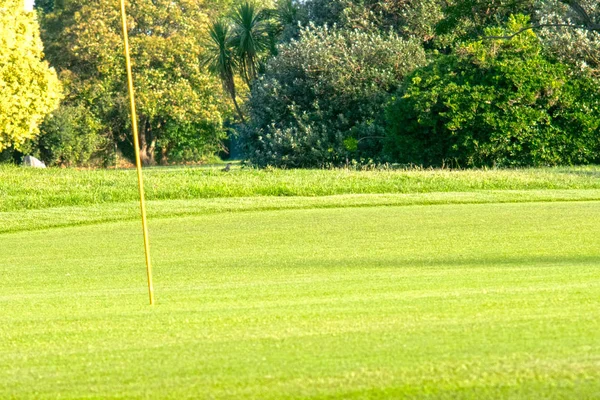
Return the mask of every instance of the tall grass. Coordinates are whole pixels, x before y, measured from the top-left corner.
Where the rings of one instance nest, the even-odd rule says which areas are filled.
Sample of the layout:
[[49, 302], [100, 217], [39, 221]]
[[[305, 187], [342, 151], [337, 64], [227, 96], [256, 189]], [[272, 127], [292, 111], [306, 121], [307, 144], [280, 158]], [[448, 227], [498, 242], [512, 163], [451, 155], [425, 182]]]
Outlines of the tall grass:
[[[145, 171], [147, 198], [151, 200], [159, 200], [275, 196], [305, 196], [310, 197], [349, 194], [379, 194], [453, 192], [468, 192], [488, 190], [600, 189], [600, 167], [573, 167], [511, 170], [470, 170], [466, 171], [434, 170], [370, 171], [332, 170], [271, 170], [237, 169], [225, 174], [218, 169], [194, 168], [168, 169], [149, 169]], [[133, 201], [138, 197], [135, 170], [90, 170], [56, 169], [37, 170], [8, 166], [0, 166], [0, 212], [53, 207], [101, 204]]]

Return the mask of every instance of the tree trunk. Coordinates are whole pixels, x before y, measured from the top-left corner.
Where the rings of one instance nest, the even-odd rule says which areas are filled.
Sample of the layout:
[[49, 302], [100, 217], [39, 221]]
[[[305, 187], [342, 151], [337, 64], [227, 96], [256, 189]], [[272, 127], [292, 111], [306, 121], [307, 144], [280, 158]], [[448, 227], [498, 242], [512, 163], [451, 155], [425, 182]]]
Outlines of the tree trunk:
[[245, 123], [245, 119], [240, 107], [237, 101], [237, 92], [236, 90], [235, 79], [232, 73], [230, 75], [222, 77], [223, 83], [223, 87], [229, 94], [233, 102], [235, 109], [239, 116], [242, 123]]
[[242, 123], [245, 123], [245, 119], [243, 114], [239, 106], [236, 98], [235, 95], [232, 98], [235, 108], [239, 116]]
[[166, 147], [162, 147], [161, 149], [161, 153], [160, 164], [164, 166], [168, 165], [168, 148]]
[[241, 67], [242, 77], [243, 79], [246, 83], [249, 89], [251, 86], [251, 79], [249, 73], [249, 67], [246, 56], [241, 61]]
[[237, 95], [235, 86], [235, 82], [233, 76], [230, 79], [229, 85], [229, 89], [230, 95], [234, 104], [234, 106], [239, 116], [242, 123], [245, 123], [245, 119], [240, 107], [237, 101]]
[[152, 138], [147, 150], [149, 158], [147, 166], [148, 165], [155, 165], [157, 164], [155, 155], [156, 149], [156, 139]]
[[[140, 125], [141, 129], [139, 129], [140, 158], [142, 165], [147, 166], [156, 164], [154, 154], [155, 147], [156, 141], [152, 140], [151, 133], [151, 128], [150, 123], [148, 118], [142, 118], [142, 122]], [[147, 142], [150, 140], [150, 143]]]
[[251, 55], [249, 55], [248, 63], [249, 65], [249, 75], [250, 81], [248, 85], [249, 85], [250, 88], [250, 83], [256, 79], [257, 78], [256, 65], [254, 57]]

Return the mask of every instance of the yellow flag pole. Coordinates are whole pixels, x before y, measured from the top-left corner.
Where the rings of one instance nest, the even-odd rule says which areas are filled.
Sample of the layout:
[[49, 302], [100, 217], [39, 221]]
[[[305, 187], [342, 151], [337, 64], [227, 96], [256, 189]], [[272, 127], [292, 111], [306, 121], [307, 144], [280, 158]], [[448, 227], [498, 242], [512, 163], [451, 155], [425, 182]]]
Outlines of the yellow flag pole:
[[150, 255], [150, 249], [145, 204], [145, 200], [140, 152], [138, 135], [137, 116], [135, 102], [134, 90], [130, 56], [128, 34], [126, 17], [125, 0], [120, 0], [121, 6], [121, 12], [123, 32], [124, 49], [126, 61], [130, 102], [132, 130], [136, 162], [142, 223], [144, 243], [146, 267], [147, 272], [148, 286], [150, 305], [154, 305], [154, 296]]

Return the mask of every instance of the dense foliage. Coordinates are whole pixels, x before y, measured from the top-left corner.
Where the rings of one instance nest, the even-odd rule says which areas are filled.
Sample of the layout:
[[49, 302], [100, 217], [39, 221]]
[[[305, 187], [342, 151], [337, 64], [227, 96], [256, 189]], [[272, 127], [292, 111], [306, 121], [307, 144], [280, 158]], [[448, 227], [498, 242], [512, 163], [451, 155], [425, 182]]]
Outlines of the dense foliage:
[[380, 120], [381, 108], [390, 93], [396, 90], [405, 75], [426, 62], [424, 52], [416, 41], [405, 40], [393, 33], [382, 35], [367, 32], [310, 27], [302, 30], [299, 40], [295, 40], [279, 49], [279, 55], [270, 62], [261, 78], [255, 82], [249, 103], [250, 120], [241, 135], [248, 156], [253, 163], [263, 166], [268, 165], [299, 167], [338, 165], [346, 163], [350, 158], [355, 159], [374, 157], [380, 152], [379, 140], [384, 133]]
[[[310, 167], [386, 162], [452, 166], [578, 164], [598, 161], [595, 138], [600, 132], [600, 112], [596, 103], [600, 89], [600, 7], [595, 0], [142, 0], [129, 3], [128, 13], [140, 130], [141, 155], [146, 164], [199, 161], [220, 153], [245, 151], [244, 158], [257, 166]], [[0, 160], [17, 159], [18, 151], [39, 156], [51, 165], [114, 165], [120, 155], [131, 158], [132, 148], [118, 1], [37, 0], [36, 5], [42, 28], [41, 35], [49, 62], [57, 70], [65, 94], [59, 109], [48, 115], [56, 106], [59, 94], [55, 73], [44, 64], [33, 15], [23, 13], [17, 0], [9, 0], [19, 12], [13, 16], [2, 7], [2, 17], [11, 19], [0, 29], [3, 51], [0, 57], [1, 83], [10, 89], [0, 93]], [[40, 73], [32, 74], [21, 68], [8, 32], [26, 19], [24, 31], [32, 34], [27, 64]]]
[[60, 108], [45, 120], [41, 126], [42, 135], [32, 142], [30, 152], [51, 165], [77, 166], [90, 164], [94, 155], [101, 149], [109, 145], [101, 134], [102, 122], [92, 114], [89, 109], [82, 106], [72, 106], [63, 104]]
[[39, 132], [39, 125], [47, 114], [57, 107], [61, 94], [60, 86], [55, 71], [44, 61], [38, 23], [34, 13], [24, 11], [22, 0], [3, 0], [0, 10], [0, 151], [13, 147], [20, 148], [27, 140], [36, 137]]
[[[453, 44], [458, 41], [478, 38], [484, 35], [486, 28], [506, 22], [511, 15], [519, 14], [530, 15], [534, 12], [537, 0], [448, 0], [443, 2], [443, 13], [444, 17], [437, 27], [437, 31], [443, 45], [453, 47]], [[548, 0], [541, 0], [546, 3]]]
[[[491, 40], [472, 42], [457, 48], [451, 55], [439, 57], [430, 65], [412, 74], [399, 93], [396, 102], [388, 108], [390, 141], [387, 149], [391, 160], [422, 165], [467, 167], [575, 164], [595, 162], [599, 161], [600, 139], [598, 134], [600, 101], [595, 84], [591, 79], [570, 75], [567, 66], [544, 59], [540, 45], [534, 32], [529, 31], [511, 40]], [[517, 18], [512, 17], [507, 30], [487, 29], [487, 36], [502, 36], [520, 30], [527, 21], [525, 17]]]
[[[579, 28], [575, 29], [568, 27], [546, 27], [540, 31], [540, 36], [547, 50], [565, 62], [575, 66], [582, 72], [600, 76], [600, 31]], [[564, 24], [577, 23], [579, 16], [565, 4], [556, 5], [551, 2], [542, 2], [542, 6], [537, 13], [541, 23], [548, 24]], [[596, 20], [600, 20], [600, 3], [595, 0], [581, 0], [587, 13]]]
[[[309, 25], [296, 31], [295, 39], [280, 48], [280, 54], [271, 61], [266, 71], [255, 83], [248, 102], [249, 120], [241, 131], [248, 157], [254, 164], [293, 167], [308, 167], [343, 164], [355, 159], [359, 163], [373, 160], [441, 166], [499, 166], [577, 164], [597, 161], [600, 115], [597, 84], [589, 74], [597, 71], [597, 33], [593, 29], [599, 7], [592, 1], [538, 0], [458, 0], [442, 1], [309, 0], [296, 3], [296, 23]], [[399, 40], [420, 41], [429, 52], [429, 64], [404, 81], [402, 74], [396, 74], [393, 83], [380, 77], [400, 54], [409, 55], [405, 65], [413, 68], [423, 65], [421, 53], [394, 46], [377, 48], [377, 38], [387, 40], [390, 34]], [[355, 60], [368, 53], [367, 47], [380, 56], [376, 62]], [[385, 106], [399, 85], [400, 90], [383, 118]], [[388, 139], [383, 152], [380, 139], [387, 129]], [[559, 27], [555, 24], [570, 24], [583, 28]], [[346, 42], [336, 39], [356, 35]], [[542, 40], [534, 32], [537, 26]], [[507, 29], [493, 28], [502, 25]]]

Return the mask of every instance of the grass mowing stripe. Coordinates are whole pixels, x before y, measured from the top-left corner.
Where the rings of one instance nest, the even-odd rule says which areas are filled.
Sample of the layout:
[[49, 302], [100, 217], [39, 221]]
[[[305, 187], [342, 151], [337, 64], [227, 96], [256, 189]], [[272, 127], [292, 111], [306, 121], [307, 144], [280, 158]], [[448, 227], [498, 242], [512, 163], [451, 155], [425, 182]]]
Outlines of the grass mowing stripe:
[[[366, 195], [347, 195], [312, 197], [267, 197], [153, 201], [147, 201], [148, 214], [150, 218], [166, 218], [232, 212], [260, 211], [292, 209], [329, 208], [354, 208], [361, 207], [460, 204], [584, 201], [600, 201], [600, 190], [538, 190], [516, 191], [505, 190], [503, 191], [486, 191], [455, 193], [429, 193]], [[10, 212], [0, 212], [0, 233], [23, 231], [131, 220], [139, 219], [139, 208], [137, 203], [110, 203], [88, 206], [62, 207], [38, 210], [22, 210]]]
[[[217, 398], [222, 399], [373, 398], [594, 398], [600, 390], [599, 246], [600, 208], [597, 203], [491, 204], [291, 210], [210, 214], [152, 221], [158, 307], [146, 307], [142, 250], [137, 221], [1, 235], [0, 298], [11, 303], [0, 314], [0, 397], [27, 398]], [[129, 247], [132, 240], [140, 242], [136, 249]]]

